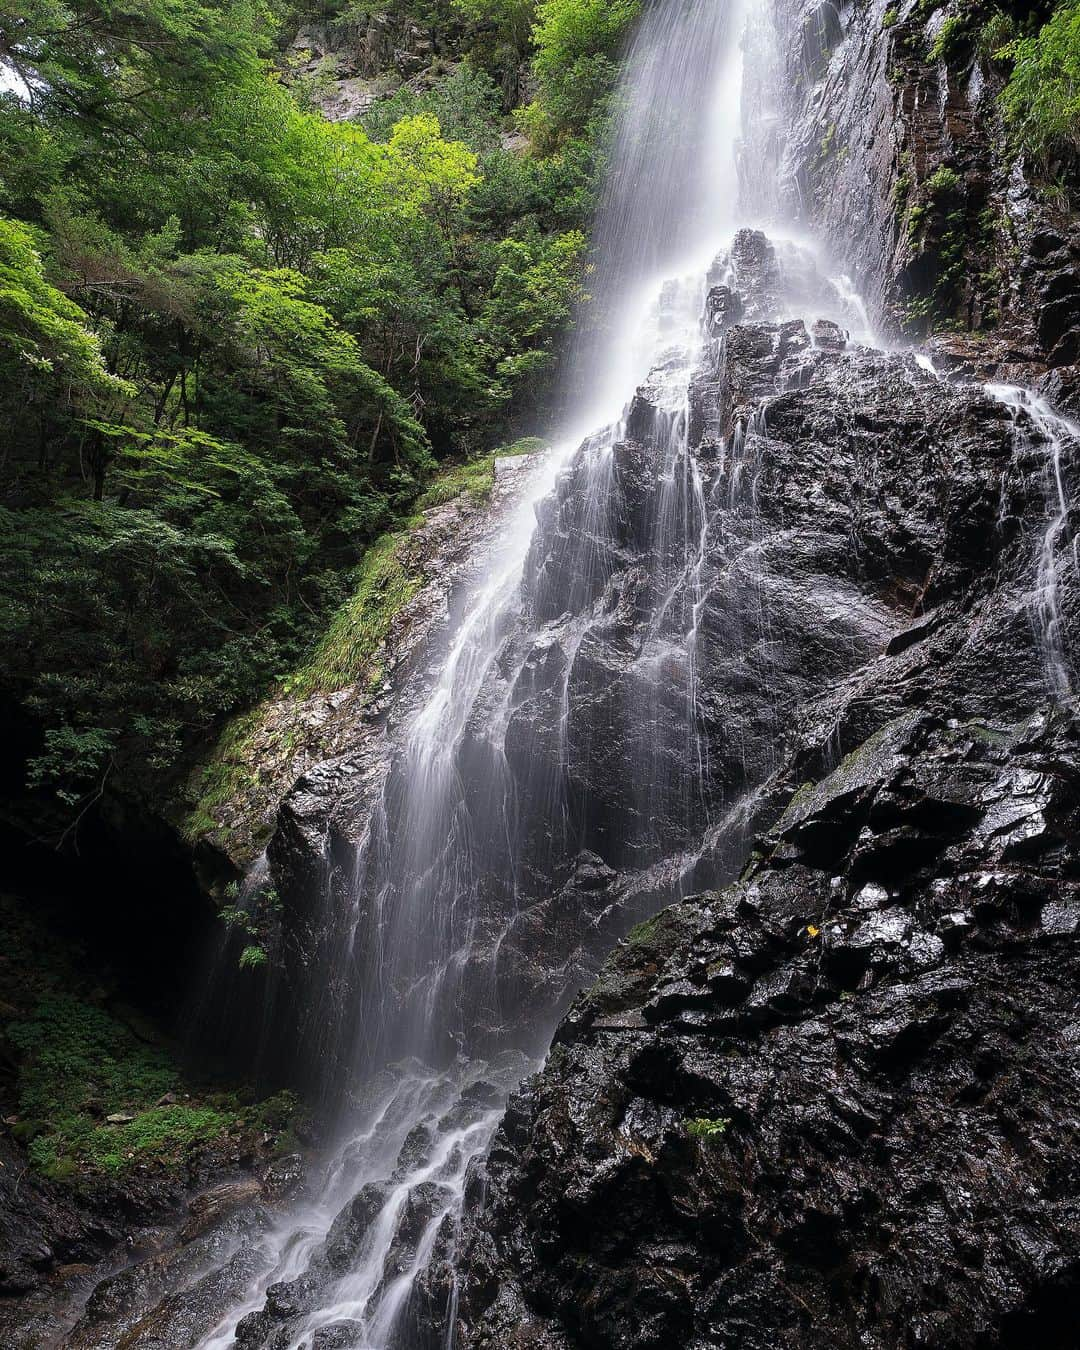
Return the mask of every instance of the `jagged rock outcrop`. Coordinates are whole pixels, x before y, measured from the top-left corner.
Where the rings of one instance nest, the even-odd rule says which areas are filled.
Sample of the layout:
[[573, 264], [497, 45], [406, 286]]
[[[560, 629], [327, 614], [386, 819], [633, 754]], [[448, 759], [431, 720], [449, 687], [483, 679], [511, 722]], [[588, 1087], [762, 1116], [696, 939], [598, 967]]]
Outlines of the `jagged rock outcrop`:
[[[1070, 1105], [1080, 1081], [1070, 1045], [1077, 957], [1078, 726], [1075, 703], [1052, 710], [1033, 590], [1047, 513], [1051, 448], [1035, 424], [973, 384], [944, 384], [904, 357], [850, 346], [834, 326], [797, 322], [721, 324], [711, 368], [692, 384], [698, 426], [718, 425], [733, 451], [709, 465], [706, 497], [729, 502], [707, 563], [701, 698], [709, 764], [731, 792], [765, 780], [746, 810], [756, 834], [755, 859], [737, 886], [682, 903], [635, 933], [563, 1022], [545, 1070], [512, 1101], [486, 1176], [476, 1178], [462, 1317], [463, 1345], [559, 1347], [847, 1345], [928, 1345], [1012, 1345], [1037, 1332], [1052, 1345], [1080, 1263], [1078, 1172], [1056, 1161], [1052, 1139], [1076, 1128]], [[1061, 632], [1073, 644], [1080, 621], [1080, 585], [1062, 549]], [[760, 264], [743, 272], [768, 288], [770, 244], [748, 233], [737, 247]]]
[[[542, 504], [524, 572], [524, 603], [484, 670], [457, 755], [468, 821], [475, 912], [446, 1024], [448, 1043], [461, 1016], [478, 1044], [500, 1045], [519, 1023], [524, 1050], [539, 1023], [560, 1014], [622, 932], [681, 890], [724, 882], [738, 868], [754, 826], [901, 712], [920, 707], [938, 716], [1017, 720], [1046, 697], [1045, 642], [1035, 602], [1035, 561], [1050, 506], [1050, 448], [1035, 421], [973, 383], [948, 383], [923, 370], [910, 354], [882, 353], [847, 340], [844, 295], [816, 272], [807, 253], [744, 230], [712, 270], [705, 364], [692, 374], [689, 409], [668, 392], [687, 379], [687, 353], [669, 352], [639, 393], [613, 446], [573, 457]], [[400, 733], [430, 688], [437, 669], [424, 627], [396, 685], [393, 710], [346, 753], [311, 769], [284, 802], [270, 849], [271, 879], [282, 906], [271, 1019], [275, 1060], [294, 1074], [352, 1061], [365, 1026], [414, 985], [388, 990], [378, 981], [380, 928], [372, 918], [407, 861], [407, 827], [396, 820], [404, 759]], [[1064, 580], [1055, 641], [1070, 646], [1079, 623], [1065, 531], [1056, 542]], [[815, 321], [769, 319], [779, 308], [823, 315]], [[516, 896], [513, 922], [503, 922], [509, 886]], [[311, 971], [319, 971], [319, 998], [311, 998]]]
[[[918, 333], [955, 327], [988, 333], [1000, 378], [1010, 369], [1032, 383], [1046, 367], [1062, 371], [1058, 381], [1075, 391], [1080, 379], [1080, 240], [1075, 221], [1038, 191], [1032, 170], [1006, 136], [997, 101], [1005, 76], [978, 27], [991, 13], [907, 0], [835, 5], [829, 0], [775, 0], [780, 45], [773, 55], [779, 93], [767, 89], [785, 133], [777, 150], [785, 209], [829, 243], [848, 270], [881, 331]], [[942, 48], [938, 41], [947, 22], [963, 34]]]
[[1073, 708], [1016, 722], [948, 724], [916, 712], [892, 721], [817, 786], [802, 793], [759, 845], [762, 854], [730, 890], [685, 901], [635, 932], [563, 1024], [545, 1070], [514, 1099], [493, 1149], [467, 1268], [463, 1343], [471, 1347], [834, 1347], [1071, 1345], [1080, 1261], [1080, 1172], [1076, 1165], [1077, 1031], [1075, 989], [1080, 972], [1080, 728]]
[[305, 79], [311, 99], [330, 120], [356, 120], [381, 97], [385, 97], [405, 80], [420, 86], [444, 73], [458, 56], [464, 26], [450, 15], [429, 25], [391, 9], [354, 7], [345, 17], [301, 23], [284, 56], [286, 79]]
[[[1069, 529], [1046, 532], [1057, 501], [1045, 424], [978, 384], [929, 374], [909, 353], [884, 353], [850, 341], [847, 300], [797, 249], [742, 230], [709, 277], [704, 358], [672, 346], [608, 439], [586, 444], [561, 472], [539, 510], [524, 570], [523, 603], [501, 617], [456, 749], [454, 811], [467, 810], [472, 892], [468, 941], [454, 952], [457, 976], [426, 1018], [448, 1034], [461, 1024], [479, 1051], [515, 1044], [536, 1053], [535, 1030], [568, 1006], [613, 943], [668, 898], [729, 882], [753, 847], [751, 868], [729, 889], [710, 889], [632, 933], [593, 991], [574, 1003], [540, 1076], [513, 1098], [486, 1171], [473, 1169], [460, 1239], [452, 1195], [433, 1176], [400, 1193], [383, 1282], [412, 1263], [419, 1233], [436, 1228], [429, 1261], [412, 1288], [402, 1344], [440, 1344], [447, 1310], [459, 1295], [463, 1347], [896, 1345], [900, 1326], [917, 1325], [921, 1344], [1011, 1344], [1010, 1338], [1052, 1326], [1077, 1262], [1074, 1174], [1048, 1157], [1046, 1141], [1068, 1124], [1068, 976], [1076, 953], [1074, 833], [1079, 769], [1074, 712], [1049, 710], [1047, 658], [1069, 648], [1080, 624]], [[296, 1070], [354, 1063], [359, 1041], [388, 1006], [406, 1008], [426, 969], [395, 985], [378, 980], [384, 888], [402, 884], [393, 854], [408, 746], [399, 737], [439, 673], [439, 644], [420, 640], [375, 738], [309, 772], [285, 802], [270, 853], [271, 874], [282, 906], [274, 1054]], [[238, 1327], [243, 1346], [285, 1345], [362, 1261], [385, 1190], [359, 1191], [295, 1278], [272, 1285]], [[142, 1341], [207, 1313], [228, 1262], [178, 1296], [150, 1297]], [[426, 1129], [404, 1142], [388, 1185], [432, 1144]], [[1056, 580], [1054, 632], [1036, 588]], [[349, 1343], [348, 1320], [325, 1328], [329, 1343]], [[1001, 1242], [979, 1248], [978, 1232], [1001, 1229]], [[674, 312], [686, 300], [677, 287], [661, 303]], [[515, 908], [505, 922], [511, 865]]]

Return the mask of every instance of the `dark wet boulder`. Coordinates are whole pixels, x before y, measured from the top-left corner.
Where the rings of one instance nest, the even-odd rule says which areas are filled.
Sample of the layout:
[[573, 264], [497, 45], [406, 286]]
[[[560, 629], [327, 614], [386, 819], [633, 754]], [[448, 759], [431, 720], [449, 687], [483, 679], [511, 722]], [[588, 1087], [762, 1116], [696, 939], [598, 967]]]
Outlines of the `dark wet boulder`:
[[[536, 1347], [723, 1346], [893, 1346], [910, 1342], [941, 1347], [1017, 1346], [1035, 1329], [1048, 1347], [1071, 1345], [1070, 1313], [1080, 1262], [1080, 1173], [1076, 1166], [1076, 1001], [1080, 948], [1065, 912], [1080, 882], [1080, 724], [1071, 710], [1014, 724], [959, 726], [907, 719], [793, 805], [760, 844], [761, 856], [731, 890], [685, 901], [632, 936], [564, 1023], [546, 1068], [513, 1099], [490, 1155], [486, 1192], [470, 1216], [462, 1331], [470, 1348], [503, 1346], [513, 1324], [532, 1329], [520, 1344]], [[866, 850], [867, 838], [900, 822], [912, 832], [906, 860]], [[807, 825], [836, 822], [827, 858]], [[1031, 846], [1022, 863], [1009, 861], [1021, 837]], [[865, 822], [853, 835], [852, 811]]]

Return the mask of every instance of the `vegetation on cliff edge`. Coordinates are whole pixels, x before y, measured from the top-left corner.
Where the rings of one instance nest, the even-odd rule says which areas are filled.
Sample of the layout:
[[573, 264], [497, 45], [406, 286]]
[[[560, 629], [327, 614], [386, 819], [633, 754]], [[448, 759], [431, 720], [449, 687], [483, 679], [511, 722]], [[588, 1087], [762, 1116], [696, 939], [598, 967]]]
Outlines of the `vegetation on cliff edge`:
[[[33, 828], [60, 839], [112, 784], [157, 801], [223, 720], [308, 658], [324, 622], [346, 599], [366, 547], [408, 515], [439, 459], [469, 459], [539, 419], [558, 338], [583, 291], [588, 226], [618, 45], [635, 12], [632, 3], [544, 0], [537, 9], [507, 0], [392, 1], [431, 28], [464, 24], [463, 57], [370, 110], [366, 125], [330, 122], [281, 76], [283, 47], [298, 22], [293, 13], [248, 0], [182, 0], [118, 8], [92, 0], [6, 0], [0, 11], [0, 550], [0, 637], [9, 656], [0, 684], [0, 702], [37, 795]], [[496, 76], [507, 44], [534, 69], [533, 99], [520, 115], [532, 147], [507, 146], [508, 100]]]

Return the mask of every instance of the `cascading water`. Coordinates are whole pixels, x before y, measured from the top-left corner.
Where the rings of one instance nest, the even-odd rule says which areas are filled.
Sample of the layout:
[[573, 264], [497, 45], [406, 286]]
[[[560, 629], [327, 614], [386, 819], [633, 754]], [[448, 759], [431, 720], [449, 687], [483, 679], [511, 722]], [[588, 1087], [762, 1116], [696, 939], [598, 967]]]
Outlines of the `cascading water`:
[[[1070, 530], [1070, 501], [1066, 483], [1065, 463], [1080, 449], [1080, 425], [1056, 413], [1045, 399], [1020, 386], [991, 382], [984, 386], [987, 395], [1009, 408], [1023, 436], [1032, 439], [1044, 461], [1044, 493], [1046, 504], [1046, 524], [1038, 539], [1034, 583], [1027, 601], [1040, 650], [1048, 689], [1057, 700], [1065, 700], [1073, 693], [1075, 673], [1062, 625], [1061, 592], [1063, 585], [1080, 585], [1080, 536]], [[929, 356], [918, 354], [915, 359], [920, 368], [940, 380], [944, 379]]]
[[[690, 386], [740, 294], [754, 292], [759, 309], [746, 318], [827, 317], [866, 332], [865, 314], [846, 283], [825, 281], [807, 249], [743, 233], [728, 252], [748, 155], [775, 156], [768, 105], [769, 35], [752, 0], [648, 6], [627, 64], [609, 188], [596, 232], [595, 321], [583, 326], [572, 351], [571, 433], [537, 467], [453, 625], [438, 673], [422, 689], [347, 869], [335, 859], [309, 959], [305, 1053], [320, 1066], [324, 1110], [337, 1112], [341, 1141], [309, 1203], [260, 1237], [248, 1286], [203, 1344], [401, 1350], [454, 1343], [455, 1249], [473, 1164], [487, 1149], [509, 1091], [544, 1053], [559, 1015], [595, 960], [633, 920], [693, 884], [716, 878], [741, 792], [770, 772], [776, 724], [741, 727], [741, 771], [712, 763], [697, 677], [703, 659], [776, 659], [766, 596], [753, 579], [758, 478], [770, 428], [763, 408], [724, 438], [692, 424]], [[1050, 651], [1056, 652], [1056, 555], [1066, 514], [1063, 490], [1048, 529], [1037, 592]], [[740, 589], [728, 630], [708, 631], [705, 595], [724, 585]], [[754, 115], [742, 103], [744, 30]], [[773, 207], [769, 192], [742, 196], [755, 216]], [[1050, 655], [1058, 679], [1067, 680], [1064, 655]]]
[[1047, 679], [1051, 692], [1061, 700], [1072, 693], [1074, 676], [1062, 629], [1060, 590], [1063, 583], [1063, 560], [1058, 556], [1065, 552], [1069, 583], [1080, 584], [1080, 542], [1075, 534], [1068, 538], [1070, 508], [1065, 484], [1063, 459], [1067, 451], [1080, 449], [1080, 426], [1056, 414], [1045, 400], [1018, 386], [991, 383], [986, 387], [989, 394], [1029, 421], [1046, 452], [1046, 479], [1047, 525], [1039, 541], [1035, 583], [1031, 598], [1031, 608], [1035, 629], [1041, 645]]
[[[648, 8], [627, 62], [609, 187], [596, 232], [595, 313], [602, 317], [576, 343], [571, 367], [589, 392], [571, 408], [577, 428], [537, 471], [453, 631], [440, 673], [409, 725], [357, 851], [349, 894], [329, 893], [322, 913], [307, 1048], [323, 1062], [327, 1104], [336, 1097], [345, 1138], [313, 1203], [263, 1238], [257, 1279], [203, 1345], [263, 1344], [263, 1305], [290, 1303], [289, 1345], [305, 1345], [331, 1328], [342, 1344], [369, 1347], [412, 1344], [421, 1273], [450, 1258], [469, 1163], [486, 1149], [508, 1091], [544, 1050], [559, 1012], [585, 973], [561, 934], [552, 942], [561, 966], [539, 982], [521, 981], [520, 937], [536, 895], [562, 883], [588, 888], [598, 855], [647, 870], [678, 832], [688, 841], [708, 824], [703, 789], [709, 765], [697, 731], [695, 675], [703, 565], [710, 514], [700, 469], [689, 449], [687, 387], [702, 346], [699, 325], [707, 263], [734, 224], [743, 5], [694, 1]], [[635, 541], [649, 567], [636, 602], [647, 612], [642, 642], [610, 712], [636, 743], [635, 823], [620, 841], [583, 788], [582, 765], [596, 752], [590, 728], [579, 727], [570, 688], [608, 617], [604, 593], [620, 550], [620, 411], [650, 368], [660, 450], [648, 536]], [[451, 1343], [453, 1285], [426, 1316]], [[603, 926], [603, 917], [586, 911], [564, 919], [564, 927]], [[350, 1227], [364, 1230], [345, 1263], [337, 1254]], [[522, 710], [542, 705], [547, 719], [527, 726]]]

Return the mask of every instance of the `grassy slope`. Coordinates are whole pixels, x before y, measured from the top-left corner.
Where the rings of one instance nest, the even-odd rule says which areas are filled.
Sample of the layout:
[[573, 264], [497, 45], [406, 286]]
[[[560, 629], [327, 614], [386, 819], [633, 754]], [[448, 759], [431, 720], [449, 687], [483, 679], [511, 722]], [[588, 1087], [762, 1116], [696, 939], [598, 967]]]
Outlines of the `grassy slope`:
[[529, 438], [481, 457], [440, 470], [416, 504], [417, 514], [396, 530], [383, 535], [368, 549], [355, 575], [352, 594], [334, 616], [305, 662], [283, 679], [273, 693], [254, 708], [230, 720], [209, 757], [193, 777], [193, 802], [183, 821], [183, 831], [191, 843], [206, 837], [225, 844], [222, 816], [234, 808], [245, 793], [258, 797], [260, 766], [271, 739], [275, 756], [288, 756], [303, 738], [302, 709], [305, 700], [356, 686], [377, 689], [385, 675], [378, 657], [395, 620], [423, 583], [423, 575], [408, 563], [405, 547], [411, 532], [424, 522], [424, 513], [467, 493], [478, 503], [487, 500], [493, 488], [496, 458], [531, 453], [542, 447], [542, 442]]

